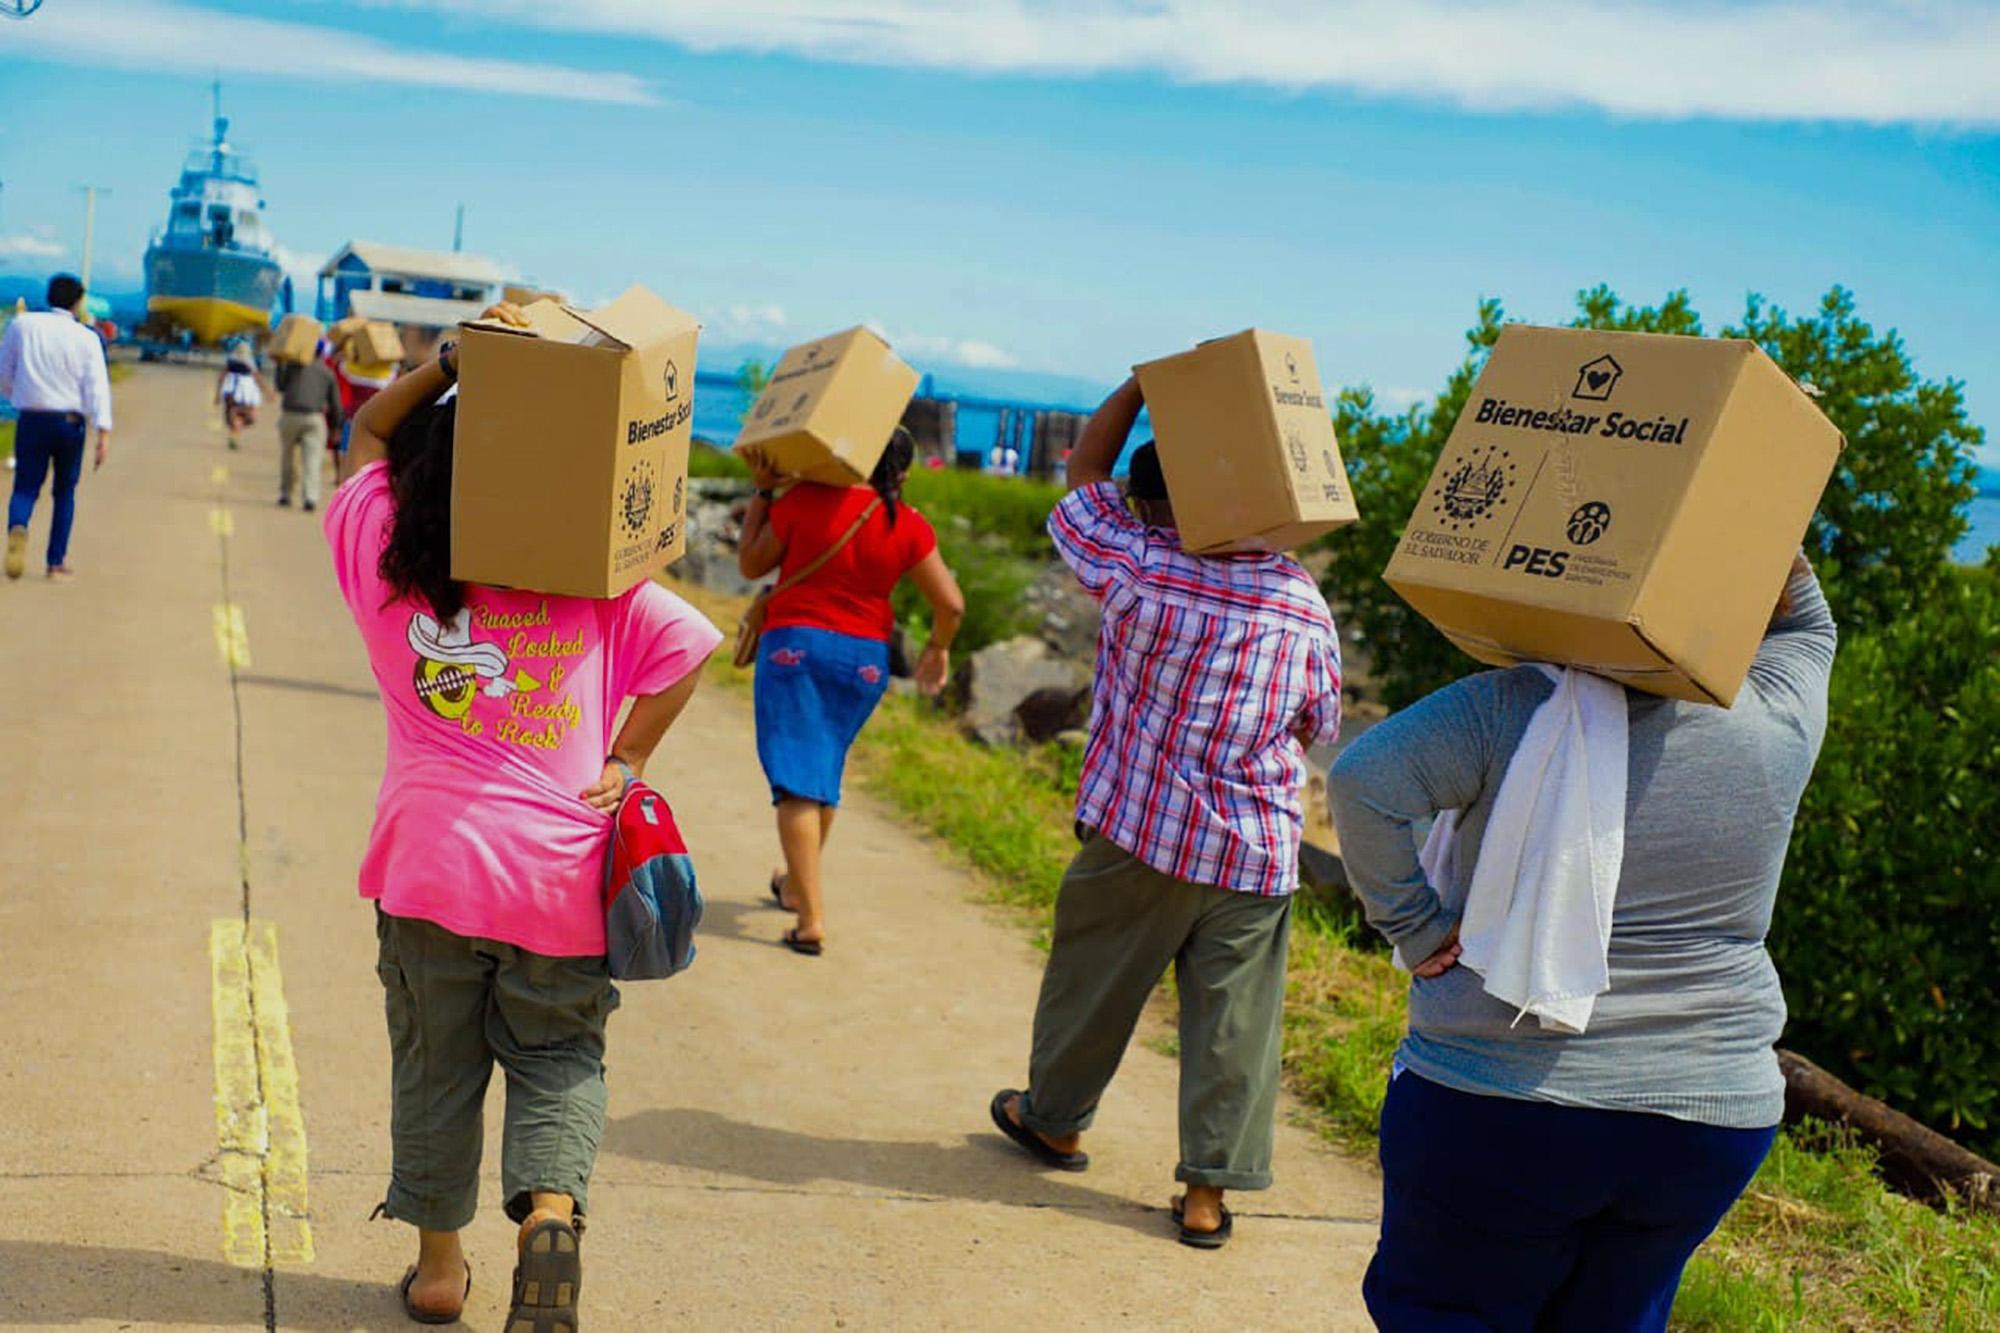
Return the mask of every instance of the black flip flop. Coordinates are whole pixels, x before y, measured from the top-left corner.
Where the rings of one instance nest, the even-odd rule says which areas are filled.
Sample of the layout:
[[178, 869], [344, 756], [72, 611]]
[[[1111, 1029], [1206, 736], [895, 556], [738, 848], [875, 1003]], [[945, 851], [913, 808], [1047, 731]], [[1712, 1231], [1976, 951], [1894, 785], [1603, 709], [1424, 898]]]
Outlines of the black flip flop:
[[775, 874], [771, 878], [769, 886], [771, 896], [776, 904], [783, 910], [793, 910], [784, 902], [783, 893], [783, 877]]
[[552, 1217], [535, 1226], [521, 1244], [519, 1261], [514, 1273], [512, 1308], [503, 1326], [507, 1333], [578, 1333], [577, 1299], [582, 1279], [578, 1233], [572, 1224]]
[[1233, 1215], [1226, 1205], [1220, 1206], [1221, 1223], [1215, 1230], [1196, 1230], [1187, 1226], [1184, 1217], [1184, 1195], [1174, 1198], [1171, 1213], [1178, 1226], [1178, 1238], [1180, 1243], [1194, 1248], [1210, 1250], [1220, 1249], [1227, 1244], [1233, 1233]]
[[1045, 1165], [1067, 1172], [1082, 1172], [1089, 1167], [1088, 1153], [1079, 1152], [1065, 1153], [1054, 1148], [1033, 1131], [1015, 1122], [1007, 1113], [1007, 1100], [1021, 1095], [1017, 1090], [1004, 1089], [996, 1094], [990, 1105], [990, 1113], [996, 1127], [1007, 1137]]
[[807, 940], [800, 938], [796, 928], [785, 931], [781, 938], [781, 943], [793, 952], [806, 956], [817, 957], [823, 953], [823, 942], [818, 940]]
[[469, 1300], [472, 1283], [472, 1271], [469, 1262], [466, 1266], [466, 1287], [460, 1310], [447, 1315], [420, 1310], [412, 1304], [410, 1290], [419, 1270], [414, 1266], [410, 1267], [399, 1284], [398, 1293], [406, 1316], [413, 1322], [426, 1325], [440, 1326], [455, 1324], [461, 1321], [465, 1302]]

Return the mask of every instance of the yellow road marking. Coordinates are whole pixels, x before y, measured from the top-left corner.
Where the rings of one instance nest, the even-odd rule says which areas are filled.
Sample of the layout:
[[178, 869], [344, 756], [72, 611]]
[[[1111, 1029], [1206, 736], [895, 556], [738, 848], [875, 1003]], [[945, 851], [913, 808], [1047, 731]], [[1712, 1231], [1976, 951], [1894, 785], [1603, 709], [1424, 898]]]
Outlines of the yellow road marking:
[[233, 603], [219, 603], [213, 607], [213, 627], [219, 654], [227, 665], [239, 671], [247, 669], [251, 663], [246, 626], [241, 607]]
[[229, 478], [229, 471], [227, 467], [222, 465], [217, 465], [212, 468], [211, 478], [213, 483], [219, 486], [225, 484]]
[[310, 1263], [313, 1257], [307, 1194], [307, 1147], [273, 923], [221, 918], [212, 922], [210, 943], [214, 1037], [215, 1095], [221, 1171], [225, 1192], [222, 1224], [224, 1256], [235, 1265], [258, 1268], [274, 1263]]
[[227, 508], [218, 506], [210, 510], [210, 523], [212, 531], [216, 536], [226, 538], [233, 535], [233, 515]]

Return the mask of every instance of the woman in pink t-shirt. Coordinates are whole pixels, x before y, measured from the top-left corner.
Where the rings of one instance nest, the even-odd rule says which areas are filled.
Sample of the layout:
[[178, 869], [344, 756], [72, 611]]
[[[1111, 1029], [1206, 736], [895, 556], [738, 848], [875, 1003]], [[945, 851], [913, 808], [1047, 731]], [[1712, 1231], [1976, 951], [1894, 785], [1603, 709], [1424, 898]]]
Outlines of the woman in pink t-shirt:
[[[438, 358], [394, 380], [356, 414], [350, 453], [355, 471], [330, 502], [324, 522], [340, 587], [365, 643], [387, 715], [387, 763], [360, 877], [361, 896], [374, 900], [392, 1055], [392, 1178], [381, 1212], [419, 1228], [419, 1256], [400, 1287], [407, 1313], [425, 1323], [456, 1318], [472, 1280], [458, 1237], [475, 1212], [484, 1092], [496, 1060], [508, 1080], [502, 1177], [507, 1214], [520, 1225], [512, 1328], [574, 1327], [586, 1189], [605, 1119], [604, 1023], [619, 1001], [606, 967], [602, 878], [610, 821], [622, 794], [689, 699], [720, 632], [679, 598], [650, 581], [612, 599], [573, 598], [463, 584], [450, 578], [450, 504], [455, 401], [438, 401], [457, 376], [455, 347], [447, 343]], [[625, 699], [635, 700], [623, 725], [613, 729]]]

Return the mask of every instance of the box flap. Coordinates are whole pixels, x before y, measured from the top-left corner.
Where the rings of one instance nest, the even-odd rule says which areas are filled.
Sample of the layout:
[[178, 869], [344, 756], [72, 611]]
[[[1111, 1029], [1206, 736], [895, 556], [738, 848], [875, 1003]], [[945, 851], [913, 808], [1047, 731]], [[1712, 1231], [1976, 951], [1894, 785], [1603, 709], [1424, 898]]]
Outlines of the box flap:
[[540, 337], [551, 341], [574, 342], [586, 332], [586, 327], [565, 307], [552, 300], [540, 300], [522, 308], [521, 312], [529, 327], [522, 327], [495, 319], [481, 319], [464, 322], [460, 328], [484, 332], [493, 332], [525, 337]]
[[562, 307], [571, 318], [627, 349], [637, 348], [666, 337], [700, 328], [694, 317], [669, 305], [644, 287], [634, 285], [608, 304], [594, 310]]

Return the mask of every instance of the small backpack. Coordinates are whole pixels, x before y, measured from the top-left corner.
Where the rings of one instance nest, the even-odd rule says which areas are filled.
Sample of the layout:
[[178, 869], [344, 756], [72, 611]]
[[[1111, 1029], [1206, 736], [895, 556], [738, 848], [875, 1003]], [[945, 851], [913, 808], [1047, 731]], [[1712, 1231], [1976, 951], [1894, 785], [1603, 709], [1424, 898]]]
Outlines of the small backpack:
[[703, 901], [698, 889], [693, 864], [666, 799], [645, 783], [635, 780], [627, 784], [616, 816], [607, 857], [605, 892], [607, 958], [611, 977], [620, 980], [664, 979], [688, 968], [696, 954], [692, 936], [703, 915]]

